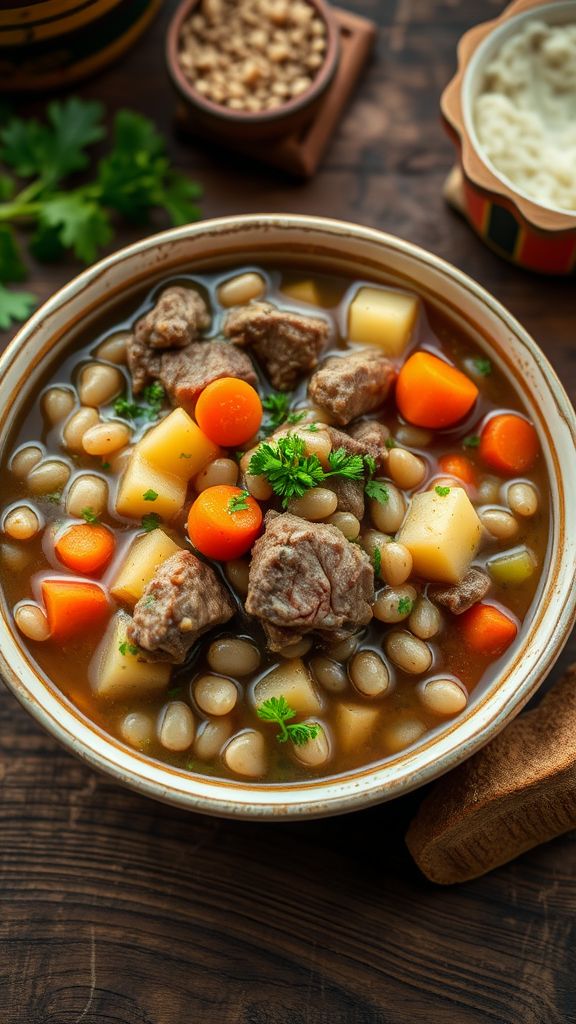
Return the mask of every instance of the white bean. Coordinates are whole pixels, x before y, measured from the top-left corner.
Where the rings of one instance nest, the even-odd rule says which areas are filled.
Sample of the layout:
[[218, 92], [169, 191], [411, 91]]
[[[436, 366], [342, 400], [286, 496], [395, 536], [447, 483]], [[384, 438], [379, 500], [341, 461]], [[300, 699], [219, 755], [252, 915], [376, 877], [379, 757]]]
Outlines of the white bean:
[[339, 662], [346, 662], [357, 649], [360, 637], [356, 634], [342, 641], [331, 647], [330, 654], [332, 659]]
[[405, 631], [393, 631], [385, 637], [385, 649], [388, 656], [399, 669], [410, 674], [420, 674], [429, 670], [432, 663], [432, 654], [428, 645], [418, 638]]
[[427, 640], [437, 635], [441, 628], [442, 624], [442, 619], [439, 609], [429, 600], [423, 596], [419, 596], [416, 601], [408, 621], [408, 625], [415, 636], [422, 640]]
[[77, 412], [72, 415], [63, 428], [62, 437], [64, 445], [72, 452], [79, 454], [83, 454], [83, 437], [86, 431], [100, 422], [99, 416], [96, 410], [88, 407], [82, 407]]
[[211, 462], [198, 473], [194, 480], [193, 484], [194, 488], [197, 492], [201, 492], [210, 487], [220, 485], [226, 485], [235, 486], [237, 482], [239, 470], [238, 464], [234, 460], [225, 458], [217, 458]]
[[392, 484], [387, 483], [388, 501], [380, 502], [374, 499], [369, 500], [370, 516], [375, 527], [380, 531], [386, 534], [395, 534], [400, 527], [404, 518], [406, 510], [406, 504], [404, 496], [398, 488]]
[[247, 272], [229, 279], [220, 285], [217, 291], [218, 300], [222, 306], [227, 307], [247, 304], [252, 300], [264, 296], [266, 289], [266, 284], [261, 275], [253, 272]]
[[38, 516], [34, 510], [28, 506], [23, 505], [13, 509], [7, 514], [4, 520], [3, 529], [6, 534], [14, 540], [18, 540], [22, 541], [29, 540], [37, 534], [40, 528], [40, 522]]
[[98, 517], [106, 511], [108, 499], [108, 486], [105, 480], [93, 475], [83, 474], [74, 479], [68, 491], [66, 502], [66, 510], [69, 515], [80, 518], [85, 509], [89, 509]]
[[232, 732], [232, 722], [227, 718], [212, 720], [208, 720], [200, 726], [194, 745], [194, 753], [200, 760], [211, 760], [218, 755], [229, 738]]
[[537, 490], [529, 483], [518, 482], [510, 485], [507, 496], [508, 500], [508, 504], [512, 512], [523, 517], [532, 517], [538, 510], [539, 503]]
[[477, 495], [479, 503], [484, 504], [495, 504], [499, 503], [501, 482], [497, 477], [487, 476], [482, 479], [478, 485], [477, 490]]
[[348, 680], [346, 672], [342, 665], [327, 657], [319, 656], [311, 659], [310, 664], [310, 668], [317, 682], [328, 692], [337, 693], [343, 692], [347, 688]]
[[78, 391], [82, 405], [96, 407], [107, 403], [125, 388], [125, 380], [121, 372], [114, 367], [101, 363], [91, 363], [84, 367], [81, 372]]
[[252, 456], [256, 449], [252, 448], [240, 459], [240, 466], [243, 476], [243, 483], [246, 488], [253, 497], [260, 501], [265, 501], [270, 499], [273, 494], [273, 490], [263, 475], [253, 475], [247, 472]]
[[121, 737], [125, 742], [138, 749], [143, 749], [151, 743], [154, 735], [154, 723], [152, 717], [144, 712], [136, 711], [126, 714], [120, 723], [119, 729]]
[[238, 694], [236, 687], [230, 679], [215, 675], [203, 675], [195, 682], [193, 690], [195, 700], [201, 710], [207, 714], [216, 716], [229, 714], [236, 706]]
[[388, 690], [390, 683], [390, 674], [387, 666], [381, 657], [375, 652], [368, 650], [363, 650], [355, 654], [351, 662], [349, 669], [351, 680], [358, 691], [368, 697], [375, 697], [380, 696]]
[[390, 450], [388, 461], [388, 469], [391, 477], [400, 488], [411, 490], [421, 484], [426, 475], [426, 464], [422, 459], [407, 450], [398, 447]]
[[308, 653], [312, 646], [312, 640], [304, 636], [302, 639], [287, 645], [278, 652], [279, 656], [288, 659], [299, 658]]
[[328, 465], [328, 457], [332, 449], [332, 443], [328, 434], [323, 431], [312, 431], [297, 428], [291, 430], [291, 433], [297, 433], [300, 438], [304, 441], [305, 447], [305, 454], [309, 457], [315, 455], [326, 469]]
[[12, 573], [18, 573], [23, 571], [32, 560], [33, 555], [30, 549], [10, 541], [4, 541], [0, 546], [0, 557], [3, 565]]
[[312, 522], [325, 519], [333, 514], [337, 510], [338, 500], [335, 492], [323, 487], [316, 487], [306, 492], [302, 497], [291, 500], [288, 507], [290, 513]]
[[504, 509], [487, 509], [479, 513], [479, 517], [486, 530], [495, 538], [499, 540], [509, 540], [513, 538], [517, 535], [519, 527], [517, 521], [513, 515]]
[[71, 471], [69, 466], [63, 462], [55, 460], [48, 460], [38, 464], [27, 477], [27, 485], [30, 492], [36, 495], [40, 495], [62, 491], [67, 482]]
[[[316, 736], [305, 743], [298, 746], [294, 745], [292, 751], [296, 759], [308, 767], [319, 767], [327, 762], [330, 757], [330, 746], [328, 738], [324, 729], [320, 726]], [[305, 724], [309, 725], [318, 724], [310, 720], [306, 720]]]
[[253, 674], [259, 667], [261, 659], [258, 649], [250, 642], [240, 638], [222, 638], [213, 641], [208, 650], [207, 659], [210, 668], [217, 673], [230, 676], [243, 676]]
[[381, 592], [373, 606], [373, 614], [378, 620], [389, 624], [401, 622], [410, 615], [417, 596], [417, 591], [413, 586], [407, 584], [393, 588], [387, 587]]
[[119, 475], [125, 470], [134, 450], [134, 446], [130, 445], [113, 454], [112, 453], [108, 459], [112, 473]]
[[19, 479], [25, 479], [35, 466], [41, 461], [43, 454], [42, 449], [33, 445], [27, 445], [15, 453], [10, 462], [10, 471]]
[[267, 768], [266, 745], [264, 738], [260, 732], [253, 730], [246, 730], [233, 738], [227, 745], [224, 752], [224, 760], [229, 769], [236, 774], [252, 778], [262, 777], [266, 772]]
[[408, 579], [412, 572], [413, 564], [412, 556], [409, 550], [403, 544], [392, 541], [382, 547], [380, 553], [380, 574], [390, 586], [397, 586], [402, 584]]
[[131, 442], [131, 429], [125, 424], [113, 421], [109, 421], [105, 423], [99, 423], [87, 429], [82, 438], [82, 444], [85, 452], [90, 455], [99, 457], [106, 456], [123, 448]]
[[16, 624], [21, 633], [29, 639], [36, 642], [41, 642], [47, 640], [50, 634], [47, 618], [43, 611], [38, 605], [30, 603], [31, 604], [21, 604], [15, 611], [14, 616]]
[[360, 521], [352, 513], [337, 511], [327, 518], [326, 522], [338, 528], [346, 539], [353, 541], [359, 536], [360, 530]]
[[177, 752], [187, 750], [194, 741], [195, 731], [195, 721], [193, 713], [187, 704], [182, 701], [172, 701], [166, 705], [159, 722], [158, 737], [161, 743], [166, 749]]
[[415, 717], [404, 717], [388, 723], [384, 726], [382, 733], [382, 739], [388, 753], [392, 754], [397, 753], [416, 742], [423, 736], [426, 731], [426, 726], [421, 720]]
[[399, 443], [408, 447], [419, 448], [425, 448], [432, 442], [433, 434], [428, 430], [409, 425], [401, 425], [395, 433], [395, 438]]
[[429, 712], [442, 716], [448, 716], [460, 713], [467, 705], [467, 695], [462, 686], [452, 679], [433, 679], [426, 683], [418, 692], [421, 703]]
[[240, 595], [244, 596], [248, 593], [249, 571], [249, 564], [246, 560], [240, 559], [235, 559], [225, 563], [225, 570], [226, 576], [231, 585]]
[[42, 400], [42, 408], [45, 416], [50, 425], [54, 425], [66, 418], [69, 415], [76, 404], [76, 396], [74, 392], [69, 389], [60, 387], [53, 387], [44, 393]]
[[123, 332], [112, 336], [104, 340], [98, 347], [96, 351], [97, 358], [116, 364], [121, 365], [126, 363], [127, 355], [127, 340], [129, 336], [129, 332]]

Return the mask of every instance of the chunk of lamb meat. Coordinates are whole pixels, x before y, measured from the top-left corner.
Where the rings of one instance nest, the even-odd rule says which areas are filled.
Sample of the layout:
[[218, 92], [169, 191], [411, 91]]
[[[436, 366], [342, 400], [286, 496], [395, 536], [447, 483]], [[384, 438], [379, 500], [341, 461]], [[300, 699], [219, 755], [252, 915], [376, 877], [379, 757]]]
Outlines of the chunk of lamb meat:
[[350, 427], [349, 432], [351, 437], [364, 447], [364, 453], [374, 458], [378, 470], [384, 470], [389, 454], [386, 442], [390, 436], [388, 427], [376, 420], [363, 420]]
[[213, 569], [198, 559], [190, 552], [184, 550], [168, 558], [157, 570], [134, 609], [133, 618], [127, 629], [128, 640], [154, 655], [156, 660], [173, 661], [180, 664], [197, 638], [211, 628], [226, 622], [233, 616], [235, 610], [230, 596]]
[[267, 635], [270, 649], [276, 651], [312, 632], [327, 640], [339, 640], [348, 637], [371, 620], [374, 597], [374, 572], [367, 554], [358, 547], [346, 540], [338, 529], [326, 524], [307, 522], [289, 513], [268, 512], [265, 521], [265, 531], [254, 546], [250, 567], [246, 611], [260, 619]]
[[164, 353], [160, 358], [156, 375], [165, 389], [172, 404], [192, 411], [200, 394], [209, 383], [224, 377], [233, 377], [241, 379], [254, 386], [259, 382], [250, 359], [246, 354], [229, 343], [221, 341], [204, 341], [192, 343], [180, 351]]
[[433, 601], [446, 607], [455, 615], [460, 615], [486, 596], [491, 584], [490, 577], [480, 569], [472, 568], [457, 585], [446, 587], [434, 586], [429, 588], [428, 595]]
[[162, 292], [155, 306], [143, 317], [136, 324], [133, 335], [128, 339], [127, 354], [128, 366], [132, 375], [134, 394], [139, 393], [148, 381], [158, 378], [159, 358], [160, 350], [183, 348], [199, 337], [201, 331], [210, 325], [210, 315], [204, 299], [195, 289], [178, 286], [173, 286]]
[[[388, 451], [383, 444], [390, 433], [385, 426], [375, 421], [367, 421], [358, 425], [369, 429], [362, 431], [351, 428], [349, 433], [330, 426], [321, 428], [329, 435], [333, 451], [343, 448], [348, 455], [371, 456], [375, 460], [378, 470], [382, 469], [388, 457]], [[335, 477], [326, 482], [326, 486], [337, 494], [338, 502], [338, 510], [352, 513], [361, 521], [365, 511], [365, 482]]]
[[316, 366], [320, 355], [326, 346], [329, 332], [328, 323], [322, 319], [305, 316], [294, 312], [277, 309], [269, 303], [253, 303], [229, 313], [224, 325], [224, 334], [238, 345], [252, 348], [273, 387], [281, 391], [292, 390], [301, 378]]
[[381, 352], [365, 349], [342, 356], [330, 357], [315, 371], [309, 382], [308, 393], [313, 402], [322, 409], [327, 411], [339, 425], [344, 425], [382, 405], [395, 378], [395, 371], [389, 360]]

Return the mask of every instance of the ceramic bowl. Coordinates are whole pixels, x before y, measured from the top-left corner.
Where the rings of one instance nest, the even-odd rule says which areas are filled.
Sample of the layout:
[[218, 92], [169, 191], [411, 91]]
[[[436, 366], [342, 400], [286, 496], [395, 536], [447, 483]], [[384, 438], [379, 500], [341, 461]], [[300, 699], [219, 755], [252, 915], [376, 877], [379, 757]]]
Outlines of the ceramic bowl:
[[318, 268], [364, 278], [417, 291], [431, 304], [436, 304], [501, 367], [520, 391], [537, 429], [550, 479], [552, 513], [547, 565], [528, 622], [499, 675], [457, 719], [425, 738], [423, 742], [376, 766], [368, 766], [330, 778], [289, 784], [266, 785], [205, 777], [161, 764], [122, 744], [88, 721], [56, 688], [44, 680], [17, 633], [4, 599], [0, 610], [0, 670], [9, 687], [27, 710], [70, 750], [92, 766], [139, 792], [188, 809], [224, 816], [284, 819], [329, 815], [364, 807], [396, 797], [432, 779], [463, 761], [498, 732], [538, 689], [566, 640], [575, 615], [576, 532], [572, 523], [576, 502], [576, 416], [547, 358], [516, 320], [486, 291], [453, 266], [409, 243], [368, 228], [333, 220], [293, 215], [231, 216], [175, 229], [151, 237], [118, 252], [85, 271], [45, 303], [22, 328], [0, 360], [0, 442], [6, 448], [18, 412], [34, 403], [47, 362], [58, 358], [81, 324], [83, 331], [117, 303], [173, 274], [214, 270], [262, 261], [294, 264], [301, 270]]
[[441, 97], [441, 109], [445, 124], [457, 148], [461, 177], [455, 202], [463, 211], [472, 226], [487, 244], [501, 255], [521, 266], [541, 273], [566, 275], [576, 272], [576, 213], [544, 206], [514, 187], [491, 163], [483, 153], [477, 139], [472, 116], [472, 107], [480, 88], [485, 67], [495, 56], [503, 44], [530, 20], [538, 19], [552, 25], [576, 22], [576, 0], [517, 0], [510, 4], [499, 18], [476, 26], [461, 38], [458, 49], [458, 70]]
[[200, 4], [200, 0], [185, 0], [178, 7], [169, 27], [166, 44], [167, 67], [173, 83], [184, 104], [190, 119], [211, 137], [222, 141], [247, 142], [261, 142], [287, 136], [296, 132], [310, 122], [325, 96], [337, 69], [339, 56], [339, 30], [333, 14], [325, 0], [307, 0], [325, 23], [327, 31], [327, 44], [324, 62], [307, 90], [295, 98], [272, 110], [259, 112], [235, 111], [209, 100], [198, 92], [184, 74], [178, 58], [180, 38], [183, 24]]

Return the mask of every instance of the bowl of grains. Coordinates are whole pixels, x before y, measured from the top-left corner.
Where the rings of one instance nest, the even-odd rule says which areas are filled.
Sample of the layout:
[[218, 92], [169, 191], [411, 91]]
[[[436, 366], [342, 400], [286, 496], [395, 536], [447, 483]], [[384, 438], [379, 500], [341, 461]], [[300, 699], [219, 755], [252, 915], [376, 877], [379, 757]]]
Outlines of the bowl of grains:
[[210, 135], [244, 141], [258, 141], [284, 136], [299, 129], [314, 116], [335, 74], [339, 55], [339, 34], [334, 15], [324, 0], [186, 0], [178, 8], [169, 28], [167, 40], [167, 63], [172, 80], [194, 121]]

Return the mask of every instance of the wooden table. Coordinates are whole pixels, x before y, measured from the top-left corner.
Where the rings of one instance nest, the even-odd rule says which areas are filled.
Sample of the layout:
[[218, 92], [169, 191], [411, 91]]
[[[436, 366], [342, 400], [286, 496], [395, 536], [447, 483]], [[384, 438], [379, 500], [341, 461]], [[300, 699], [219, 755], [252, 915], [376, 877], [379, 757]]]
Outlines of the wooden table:
[[[508, 1024], [563, 1024], [576, 1021], [576, 955], [573, 944], [576, 903], [575, 836], [569, 835], [476, 882], [445, 891], [427, 884], [412, 864], [403, 845], [404, 829], [418, 802], [418, 794], [354, 816], [302, 824], [253, 824], [221, 821], [174, 810], [125, 791], [93, 773], [56, 745], [5, 692], [0, 694], [0, 1024]], [[515, 270], [490, 253], [443, 203], [440, 191], [453, 154], [438, 122], [438, 96], [453, 71], [457, 38], [479, 17], [499, 13], [501, 2], [443, 0], [349, 0], [348, 7], [381, 23], [377, 54], [317, 179], [302, 185], [238, 159], [226, 163], [220, 155], [170, 140], [174, 161], [205, 182], [205, 216], [253, 211], [297, 211], [338, 216], [395, 232], [445, 257], [476, 278], [509, 307], [544, 348], [572, 396], [576, 394], [575, 283], [541, 279]], [[137, 107], [170, 132], [174, 100], [163, 68], [163, 36], [172, 4], [127, 59], [81, 89], [83, 95]], [[73, 264], [34, 270], [33, 286], [44, 298], [77, 271]], [[555, 673], [576, 655], [574, 636]]]

